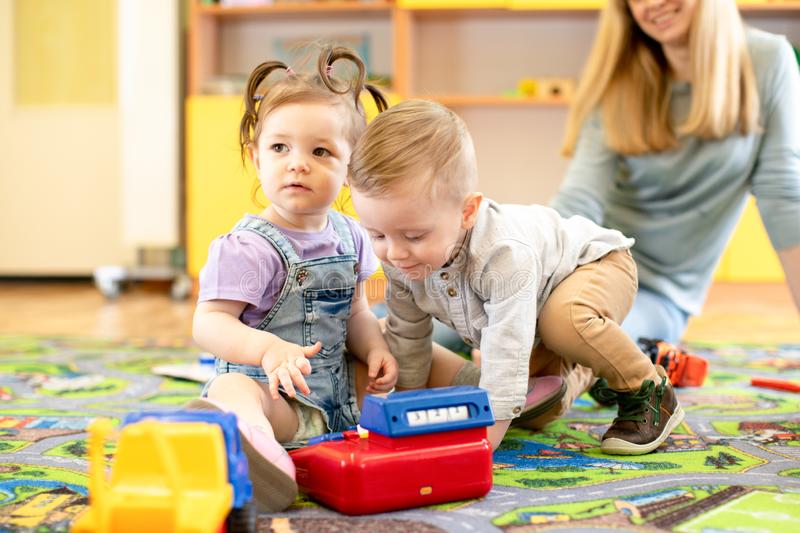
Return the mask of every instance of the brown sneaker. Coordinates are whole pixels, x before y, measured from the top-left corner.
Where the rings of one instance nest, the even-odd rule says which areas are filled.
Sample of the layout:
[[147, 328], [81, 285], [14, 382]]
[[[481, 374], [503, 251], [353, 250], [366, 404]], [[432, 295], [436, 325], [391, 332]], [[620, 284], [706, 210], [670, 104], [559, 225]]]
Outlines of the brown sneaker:
[[645, 380], [639, 390], [626, 393], [618, 392], [617, 399], [619, 406], [618, 415], [601, 439], [601, 452], [618, 455], [639, 455], [648, 453], [657, 448], [684, 419], [684, 413], [679, 404], [663, 367], [656, 365], [656, 369], [661, 379], [661, 383], [657, 385], [651, 380]]

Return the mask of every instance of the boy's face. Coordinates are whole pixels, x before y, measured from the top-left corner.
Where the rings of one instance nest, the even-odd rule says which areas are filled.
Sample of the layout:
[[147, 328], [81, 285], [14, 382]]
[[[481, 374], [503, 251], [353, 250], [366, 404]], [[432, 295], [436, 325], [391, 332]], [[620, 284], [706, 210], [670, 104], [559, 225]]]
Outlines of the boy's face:
[[388, 197], [369, 196], [353, 188], [351, 192], [353, 204], [362, 224], [369, 233], [375, 252], [381, 261], [401, 271], [410, 279], [423, 279], [446, 264], [462, 241], [467, 230], [474, 225], [481, 197], [479, 193], [471, 194], [462, 204], [454, 199], [433, 200], [412, 187], [405, 187], [409, 190], [392, 191]]

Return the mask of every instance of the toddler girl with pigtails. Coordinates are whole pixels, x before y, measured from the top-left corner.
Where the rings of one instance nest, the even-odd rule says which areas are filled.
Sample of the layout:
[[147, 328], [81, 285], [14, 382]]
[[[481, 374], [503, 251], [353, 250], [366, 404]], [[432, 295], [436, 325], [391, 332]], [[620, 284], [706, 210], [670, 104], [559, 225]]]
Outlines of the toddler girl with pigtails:
[[[206, 384], [201, 398], [190, 402], [189, 407], [230, 411], [237, 415], [254, 487], [254, 498], [262, 511], [279, 511], [289, 506], [297, 495], [293, 463], [284, 448], [297, 447], [316, 435], [344, 430], [358, 422], [363, 394], [387, 392], [393, 388], [399, 371], [364, 294], [363, 283], [378, 267], [367, 233], [352, 219], [329, 209], [347, 178], [351, 151], [367, 123], [359, 97], [366, 89], [381, 112], [388, 106], [379, 90], [365, 82], [365, 65], [353, 51], [342, 47], [326, 47], [319, 56], [316, 73], [297, 73], [280, 61], [268, 61], [256, 67], [249, 78], [244, 97], [245, 110], [240, 125], [241, 152], [254, 164], [261, 188], [270, 203], [259, 215], [245, 215], [230, 232], [212, 241], [207, 262], [200, 274], [200, 293], [193, 323], [193, 337], [200, 347], [216, 355], [216, 376]], [[356, 72], [350, 76], [337, 76], [333, 67], [350, 62]]]

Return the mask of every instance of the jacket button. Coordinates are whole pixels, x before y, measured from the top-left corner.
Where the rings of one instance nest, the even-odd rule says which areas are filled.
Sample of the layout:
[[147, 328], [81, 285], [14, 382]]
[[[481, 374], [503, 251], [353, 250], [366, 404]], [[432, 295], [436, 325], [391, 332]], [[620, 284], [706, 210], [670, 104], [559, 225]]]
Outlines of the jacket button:
[[449, 273], [445, 271], [440, 273], [440, 278], [443, 280], [448, 280], [449, 278]]
[[448, 287], [447, 292], [447, 293], [450, 297], [454, 297], [457, 295], [457, 291], [456, 289], [452, 287]]
[[520, 408], [522, 407], [517, 406], [512, 409], [512, 413], [515, 414], [515, 415], [520, 413], [522, 409]]

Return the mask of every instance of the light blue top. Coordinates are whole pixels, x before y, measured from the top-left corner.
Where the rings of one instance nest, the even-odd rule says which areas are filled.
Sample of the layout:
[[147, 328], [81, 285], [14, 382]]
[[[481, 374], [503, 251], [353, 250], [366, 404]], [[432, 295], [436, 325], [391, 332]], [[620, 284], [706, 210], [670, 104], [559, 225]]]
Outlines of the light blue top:
[[[690, 314], [697, 314], [701, 309], [716, 266], [743, 210], [749, 193], [755, 195], [760, 214], [775, 250], [781, 250], [800, 244], [800, 75], [791, 46], [784, 37], [748, 28], [747, 39], [759, 91], [762, 132], [746, 136], [735, 134], [720, 140], [702, 140], [695, 137], [683, 137], [679, 148], [663, 152], [630, 157], [613, 152], [606, 144], [599, 112], [594, 114], [584, 124], [563, 185], [551, 204], [564, 216], [580, 214], [604, 226], [617, 229], [636, 240], [633, 251], [639, 269], [640, 285], [662, 294]], [[688, 114], [692, 99], [691, 84], [676, 81], [672, 88], [671, 112], [673, 124], [681, 124]]]

